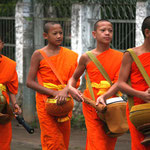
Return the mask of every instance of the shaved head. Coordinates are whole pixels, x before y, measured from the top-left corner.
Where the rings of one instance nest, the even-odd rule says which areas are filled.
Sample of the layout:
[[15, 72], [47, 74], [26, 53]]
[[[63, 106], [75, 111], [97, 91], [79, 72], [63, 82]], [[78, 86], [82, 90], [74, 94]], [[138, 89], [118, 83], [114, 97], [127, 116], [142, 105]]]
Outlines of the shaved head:
[[150, 31], [150, 16], [149, 16], [145, 18], [142, 24], [142, 32], [145, 38], [145, 29], [149, 29]]
[[101, 22], [110, 22], [108, 23], [113, 24], [111, 22], [105, 19], [102, 19], [98, 20], [96, 23], [95, 21], [94, 27], [94, 31], [96, 31], [98, 26], [98, 23]]
[[47, 22], [44, 26], [43, 30], [44, 30], [45, 33], [49, 33], [48, 32], [50, 28], [50, 26], [56, 25], [57, 24], [61, 26], [60, 23], [56, 22]]

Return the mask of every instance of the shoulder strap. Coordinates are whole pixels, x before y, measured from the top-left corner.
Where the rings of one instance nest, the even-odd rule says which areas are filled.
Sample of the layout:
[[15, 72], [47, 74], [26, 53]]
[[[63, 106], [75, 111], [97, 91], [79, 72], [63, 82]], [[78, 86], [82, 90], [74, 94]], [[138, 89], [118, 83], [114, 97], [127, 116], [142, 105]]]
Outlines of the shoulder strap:
[[138, 57], [132, 49], [128, 49], [127, 52], [128, 50], [136, 64], [142, 75], [149, 87], [150, 87], [150, 78], [147, 73], [142, 64]]
[[64, 87], [65, 87], [64, 83], [60, 77], [57, 71], [51, 62], [50, 59], [49, 60], [45, 52], [41, 50], [40, 51], [40, 52], [43, 57], [46, 61], [56, 76], [57, 78], [63, 86]]
[[[128, 102], [129, 110], [131, 110], [132, 106], [134, 106], [133, 96], [128, 95]], [[128, 83], [131, 87], [131, 82], [129, 78]]]
[[112, 85], [112, 84], [111, 80], [109, 76], [102, 65], [101, 64], [95, 56], [94, 53], [93, 55], [91, 51], [87, 51], [86, 53], [89, 57], [94, 63], [101, 73], [106, 80]]
[[93, 100], [96, 101], [93, 90], [92, 88], [90, 79], [87, 71], [86, 72], [87, 82], [90, 94]]

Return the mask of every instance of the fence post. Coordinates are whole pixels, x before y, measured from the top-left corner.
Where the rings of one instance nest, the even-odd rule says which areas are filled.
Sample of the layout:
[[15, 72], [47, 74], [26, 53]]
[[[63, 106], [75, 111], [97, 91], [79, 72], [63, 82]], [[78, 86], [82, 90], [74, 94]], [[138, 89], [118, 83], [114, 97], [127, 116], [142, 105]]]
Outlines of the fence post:
[[43, 12], [44, 14], [43, 9], [43, 3], [36, 3], [36, 0], [34, 0], [34, 49], [37, 50], [35, 49], [39, 49], [43, 47], [44, 47], [43, 31], [43, 26], [44, 22], [43, 20], [44, 16]]
[[144, 1], [138, 0], [136, 6], [136, 38], [135, 43], [136, 41], [136, 46], [139, 46], [143, 44], [144, 38], [141, 30], [141, 26], [143, 21], [146, 16], [150, 15], [150, 10], [147, 8], [150, 8], [150, 0], [146, 1]]
[[92, 49], [94, 44], [94, 40], [92, 36], [93, 25], [96, 20], [101, 18], [100, 11], [100, 5], [93, 4], [87, 5], [89, 4], [83, 4], [79, 3], [77, 4], [73, 4], [72, 7], [71, 25], [71, 49], [79, 54], [79, 56], [88, 50]]
[[[33, 122], [35, 118], [35, 100], [34, 91], [33, 91], [25, 86], [27, 85], [25, 84], [29, 68], [30, 63], [30, 59], [34, 49], [33, 45], [34, 41], [33, 36], [34, 32], [33, 27], [33, 7], [32, 0], [23, 0], [23, 2], [21, 4], [19, 1], [16, 7], [16, 11], [18, 10], [18, 12], [16, 12], [16, 45], [17, 64], [19, 68], [17, 70], [19, 73], [19, 79], [20, 81], [23, 85], [23, 107], [22, 105], [23, 115], [24, 117], [27, 122]], [[19, 61], [21, 62], [19, 66]], [[17, 16], [19, 16], [18, 20], [17, 17]], [[20, 75], [21, 74], [23, 74], [23, 76]]]

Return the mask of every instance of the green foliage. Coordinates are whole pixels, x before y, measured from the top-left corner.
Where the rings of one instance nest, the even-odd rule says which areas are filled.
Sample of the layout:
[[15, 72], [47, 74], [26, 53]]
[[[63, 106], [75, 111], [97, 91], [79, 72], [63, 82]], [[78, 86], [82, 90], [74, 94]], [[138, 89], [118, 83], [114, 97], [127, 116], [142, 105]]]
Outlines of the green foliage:
[[72, 128], [81, 129], [85, 129], [86, 128], [85, 123], [85, 119], [83, 115], [84, 114], [80, 114], [80, 115], [73, 116], [71, 122], [71, 126]]
[[15, 15], [15, 7], [18, 0], [0, 0], [0, 16], [4, 16], [2, 17], [7, 16], [8, 17], [9, 16], [10, 17]]

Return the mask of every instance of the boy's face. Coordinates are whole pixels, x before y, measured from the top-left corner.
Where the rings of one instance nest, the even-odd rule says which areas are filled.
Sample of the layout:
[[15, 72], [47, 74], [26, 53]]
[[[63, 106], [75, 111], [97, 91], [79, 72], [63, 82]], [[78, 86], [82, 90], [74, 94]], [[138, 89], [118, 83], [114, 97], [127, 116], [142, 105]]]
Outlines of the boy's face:
[[0, 52], [1, 52], [4, 46], [4, 42], [3, 44], [2, 40], [0, 40]]
[[63, 40], [63, 32], [61, 26], [59, 24], [55, 24], [53, 25], [49, 25], [49, 29], [48, 33], [44, 33], [43, 35], [45, 39], [47, 39], [49, 44], [56, 45], [57, 46], [61, 45], [61, 44]]
[[113, 30], [112, 25], [110, 22], [106, 21], [101, 21], [97, 23], [97, 27], [96, 31], [94, 31], [92, 32], [93, 36], [97, 41], [98, 42], [106, 44], [109, 44], [111, 42], [113, 34]]
[[148, 29], [146, 28], [144, 32], [145, 36], [145, 38], [149, 39], [150, 41], [150, 29]]

